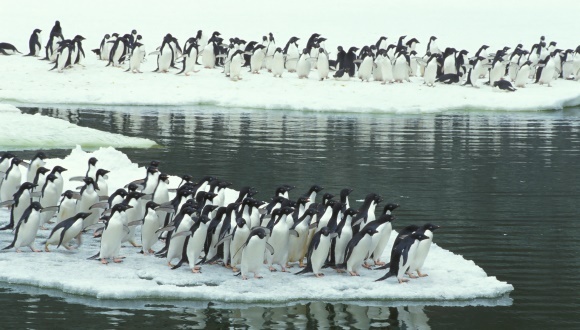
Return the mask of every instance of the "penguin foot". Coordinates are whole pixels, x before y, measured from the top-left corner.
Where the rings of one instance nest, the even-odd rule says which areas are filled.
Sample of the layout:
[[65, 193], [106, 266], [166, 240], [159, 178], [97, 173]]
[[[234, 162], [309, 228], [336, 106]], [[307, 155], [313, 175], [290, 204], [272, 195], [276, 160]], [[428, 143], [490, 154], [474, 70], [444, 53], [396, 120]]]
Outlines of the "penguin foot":
[[174, 267], [173, 263], [172, 265], [171, 262], [168, 262], [168, 266], [170, 267]]
[[242, 280], [247, 280], [248, 278], [246, 276], [242, 276]]
[[256, 279], [262, 279], [263, 277], [257, 274], [255, 274], [254, 277]]
[[153, 254], [156, 252], [154, 250], [150, 249], [148, 251], [149, 254]]
[[385, 262], [383, 262], [378, 259], [374, 261], [375, 265], [377, 266], [381, 266], [385, 265]]
[[104, 258], [101, 259], [101, 264], [106, 264], [104, 265], [108, 264], [108, 261]]
[[45, 252], [51, 252], [48, 247], [48, 245], [46, 245], [45, 248]]
[[196, 266], [190, 270], [192, 270], [192, 273], [196, 274], [201, 273], [201, 267], [197, 266]]
[[32, 247], [30, 247], [31, 251], [36, 252], [42, 252], [42, 250], [36, 249]]
[[273, 268], [275, 267], [270, 266], [269, 269], [271, 272], [277, 272], [277, 269]]
[[403, 284], [410, 281], [407, 279], [400, 279], [398, 280], [400, 284]]
[[19, 249], [16, 249], [17, 254], [18, 253], [19, 253], [23, 252]]
[[317, 273], [319, 274], [315, 274], [315, 277], [319, 278], [324, 277], [324, 274], [322, 273]]
[[371, 269], [371, 267], [368, 263], [364, 262], [362, 266], [367, 269]]
[[75, 248], [72, 246], [67, 245], [63, 245], [65, 248], [66, 249], [70, 251], [70, 250], [74, 250]]
[[143, 246], [139, 245], [135, 242], [130, 242], [132, 246], [137, 247], [141, 247]]
[[302, 260], [299, 262], [299, 267], [302, 268], [306, 267], [305, 266]]
[[360, 276], [358, 273], [349, 271], [349, 274], [352, 276]]
[[417, 271], [418, 276], [421, 277], [425, 277], [429, 275], [425, 273], [421, 273], [420, 271]]
[[121, 260], [124, 258], [113, 258], [113, 261], [116, 263], [120, 263], [124, 260]]
[[345, 273], [346, 271], [342, 269], [336, 268], [335, 271], [336, 269], [337, 273]]
[[281, 272], [288, 272], [288, 271], [285, 267], [281, 267]]
[[224, 267], [230, 269], [232, 269], [232, 266], [229, 264], [224, 263]]
[[416, 279], [414, 278], [418, 278], [419, 277], [409, 272], [405, 273], [411, 278]]
[[237, 272], [240, 270], [238, 268], [234, 267], [231, 268], [233, 272]]

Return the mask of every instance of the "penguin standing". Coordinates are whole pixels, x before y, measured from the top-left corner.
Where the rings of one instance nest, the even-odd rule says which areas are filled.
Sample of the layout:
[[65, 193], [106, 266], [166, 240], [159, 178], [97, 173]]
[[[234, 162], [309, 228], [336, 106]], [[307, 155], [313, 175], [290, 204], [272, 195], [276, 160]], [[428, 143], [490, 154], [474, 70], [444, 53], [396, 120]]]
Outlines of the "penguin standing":
[[422, 267], [425, 261], [431, 246], [433, 239], [434, 235], [434, 231], [441, 227], [439, 226], [428, 223], [418, 229], [417, 232], [418, 232], [428, 237], [419, 241], [415, 254], [413, 258], [410, 263], [407, 273], [410, 277], [413, 277], [412, 272], [416, 271], [419, 277], [424, 277], [429, 275], [421, 272]]
[[183, 62], [183, 68], [178, 74], [184, 73], [187, 76], [189, 76], [191, 72], [196, 73], [200, 70], [195, 70], [195, 66], [197, 62], [198, 56], [198, 46], [195, 39], [191, 38], [187, 41], [191, 41], [187, 47], [184, 47]]
[[[381, 257], [390, 239], [392, 231], [392, 222], [396, 218], [390, 214], [383, 214], [380, 218], [375, 221], [379, 221], [380, 224], [377, 228], [378, 233], [373, 236], [373, 245], [375, 245], [374, 249], [371, 252], [370, 258], [373, 260], [375, 265], [384, 265], [385, 263], [380, 260]], [[399, 206], [398, 204], [388, 204], [385, 206], [385, 210], [393, 210]]]
[[[333, 241], [332, 248], [334, 255], [334, 260], [336, 265], [344, 263], [345, 250], [348, 244], [353, 237], [352, 222], [353, 217], [359, 212], [354, 209], [350, 208], [345, 211], [336, 231], [338, 237]], [[340, 269], [337, 268], [337, 271], [340, 272]]]
[[370, 80], [374, 63], [374, 58], [372, 53], [371, 51], [367, 49], [363, 56], [365, 56], [364, 57], [360, 65], [358, 72], [358, 77], [361, 81], [365, 82], [364, 81], [368, 82]]
[[[84, 227], [88, 227], [97, 223], [101, 212], [99, 208], [92, 208], [90, 207], [99, 202], [99, 196], [97, 192], [99, 188], [97, 183], [90, 177], [85, 177], [84, 181], [85, 185], [81, 188], [79, 200], [77, 201], [76, 208], [76, 213], [87, 212], [92, 212], [91, 216], [84, 219]], [[125, 214], [123, 211], [123, 217]]]
[[363, 262], [369, 255], [372, 241], [372, 236], [378, 232], [376, 229], [365, 226], [361, 231], [353, 235], [353, 237], [346, 246], [344, 262], [339, 266], [342, 268], [346, 265], [347, 270], [351, 276], [360, 276], [358, 272]]
[[251, 230], [248, 224], [244, 218], [237, 218], [236, 221], [236, 225], [231, 236], [230, 251], [231, 259], [230, 264], [232, 267], [232, 271], [238, 272], [237, 266], [241, 263], [241, 259], [242, 255], [240, 253], [236, 253], [241, 249], [243, 245], [247, 240], [250, 234]]
[[136, 41], [133, 45], [133, 49], [131, 55], [129, 63], [129, 67], [127, 71], [134, 73], [141, 73], [140, 68], [142, 62], [145, 56], [146, 52], [145, 47], [142, 43]]
[[157, 243], [158, 239], [157, 230], [161, 228], [160, 221], [159, 213], [163, 210], [165, 214], [174, 212], [174, 209], [169, 207], [162, 207], [158, 204], [153, 201], [149, 201], [146, 205], [145, 213], [144, 217], [142, 221], [141, 236], [141, 240], [142, 250], [143, 254], [147, 255], [155, 253], [152, 249], [153, 245]]
[[35, 29], [32, 33], [29, 39], [29, 53], [23, 56], [32, 56], [37, 57], [40, 55], [41, 47], [42, 49], [41, 42], [41, 37], [40, 33], [43, 31], [39, 29]]
[[9, 223], [0, 229], [1, 230], [13, 229], [15, 225], [19, 220], [32, 202], [31, 191], [35, 185], [29, 182], [24, 182], [13, 195], [12, 200], [2, 202], [1, 206], [10, 206], [10, 219]]
[[243, 51], [241, 50], [237, 50], [233, 55], [231, 60], [230, 67], [230, 79], [233, 81], [237, 81], [242, 79], [241, 76], [241, 71], [243, 60], [243, 56], [242, 58]]
[[173, 267], [172, 260], [176, 259], [181, 260], [182, 258], [183, 247], [185, 242], [185, 236], [179, 236], [173, 237], [173, 235], [182, 232], [187, 232], [193, 226], [194, 222], [191, 216], [196, 210], [190, 206], [184, 205], [181, 209], [179, 214], [176, 217], [174, 221], [175, 230], [168, 244], [166, 260], [169, 267]]
[[121, 37], [117, 37], [114, 41], [108, 41], [109, 43], [113, 43], [109, 51], [108, 62], [107, 66], [120, 67], [122, 62], [123, 63], [127, 56], [127, 51], [129, 42], [125, 36]]
[[34, 247], [34, 243], [40, 223], [40, 216], [42, 208], [41, 204], [37, 202], [32, 202], [25, 211], [22, 216], [18, 221], [16, 225], [15, 234], [14, 238], [11, 244], [3, 249], [4, 250], [15, 248], [17, 252], [21, 252], [19, 247], [29, 247], [34, 252], [42, 252]]
[[11, 157], [10, 164], [6, 171], [4, 175], [4, 179], [0, 188], [0, 201], [6, 201], [11, 199], [14, 194], [18, 189], [21, 183], [22, 174], [19, 166], [22, 162], [22, 160], [16, 157]]
[[307, 260], [307, 264], [305, 268], [294, 275], [296, 275], [313, 272], [316, 277], [321, 277], [325, 275], [320, 271], [326, 260], [328, 255], [331, 243], [331, 240], [337, 236], [337, 233], [333, 233], [326, 227], [322, 227], [314, 236], [310, 244], [308, 249]]
[[301, 54], [296, 67], [296, 71], [299, 79], [306, 78], [308, 78], [311, 68], [310, 54], [308, 53], [306, 47], [304, 50], [303, 48], [303, 53]]
[[533, 62], [529, 61], [525, 61], [520, 67], [518, 71], [517, 72], [514, 82], [515, 86], [520, 88], [524, 88], [526, 85], [528, 81], [530, 73], [532, 70], [531, 66]]
[[270, 31], [268, 38], [268, 44], [266, 50], [266, 57], [264, 62], [265, 68], [269, 71], [267, 72], [272, 72], [272, 62], [274, 54], [278, 48], [276, 46], [275, 40], [272, 33]]
[[109, 39], [110, 41], [111, 35], [109, 34], [105, 34], [100, 44], [99, 51], [99, 59], [102, 60], [107, 61], [109, 60], [110, 50]]
[[270, 271], [276, 271], [272, 264], [279, 264], [282, 272], [286, 272], [286, 266], [288, 261], [289, 247], [290, 226], [287, 221], [288, 216], [294, 211], [291, 207], [286, 206], [280, 209], [280, 214], [273, 226], [270, 238], [268, 239], [268, 243], [271, 244], [274, 249], [274, 254], [266, 256], [267, 263]]
[[109, 191], [108, 184], [107, 180], [108, 178], [107, 174], [111, 172], [110, 171], [103, 169], [98, 169], [95, 175], [95, 180], [99, 188], [98, 191], [99, 198], [100, 200], [104, 200], [108, 199], [109, 195]]
[[319, 48], [319, 52], [317, 60], [317, 67], [319, 78], [322, 82], [324, 79], [328, 79], [328, 75], [330, 71], [329, 66], [329, 61], [328, 56], [323, 48]]
[[[45, 184], [42, 188], [40, 201], [41, 205], [50, 206], [57, 206], [60, 195], [57, 189], [57, 185], [55, 182], [57, 178], [55, 174], [49, 174], [46, 178]], [[51, 223], [50, 220], [56, 212], [56, 210], [51, 211], [46, 211], [42, 213], [40, 225], [42, 229], [47, 229], [43, 226], [47, 223]]]
[[439, 64], [438, 61], [441, 55], [436, 53], [431, 55], [426, 63], [425, 67], [424, 76], [424, 82], [427, 86], [434, 87], [435, 85], [434, 83], [437, 77], [437, 72]]
[[74, 48], [75, 52], [72, 54], [74, 54], [71, 59], [71, 64], [77, 64], [81, 65], [85, 58], [85, 54], [84, 50], [82, 46], [82, 41], [86, 39], [82, 36], [78, 35], [73, 38]]
[[[356, 52], [360, 49], [356, 47], [351, 47], [345, 55], [343, 65], [344, 63], [344, 68], [347, 72], [349, 77], [354, 77], [355, 73], [355, 72], [357, 68], [355, 64], [356, 56]], [[342, 69], [342, 64], [341, 67]]]
[[76, 213], [76, 205], [78, 198], [78, 194], [70, 190], [66, 190], [62, 195], [59, 205], [56, 221], [58, 223], [75, 215]]
[[548, 56], [544, 60], [539, 62], [539, 66], [540, 65], [544, 66], [540, 68], [536, 74], [536, 83], [542, 85], [546, 84], [549, 87], [551, 87], [551, 83], [553, 79], [556, 69], [555, 61], [553, 60], [554, 56], [554, 52]]
[[31, 160], [29, 164], [28, 169], [26, 180], [28, 182], [33, 182], [36, 175], [38, 169], [46, 164], [45, 159], [46, 159], [46, 155], [43, 151], [39, 151]]
[[443, 74], [458, 74], [458, 72], [456, 63], [457, 57], [456, 59], [457, 52], [455, 48], [449, 48], [446, 48], [443, 58], [444, 63], [443, 66]]
[[[241, 263], [241, 274], [243, 280], [247, 280], [250, 272], [254, 273], [254, 278], [261, 279], [260, 270], [263, 266], [263, 260], [266, 249], [268, 250], [270, 255], [274, 254], [274, 249], [267, 241], [270, 234], [270, 230], [262, 227], [257, 227], [252, 230], [247, 240], [241, 249], [242, 256]], [[235, 252], [240, 254], [240, 251]]]
[[281, 78], [284, 71], [284, 56], [280, 47], [277, 47], [272, 56], [272, 58], [270, 62], [270, 69], [274, 77], [279, 77]]
[[393, 67], [393, 77], [395, 82], [401, 82], [406, 81], [410, 82], [409, 77], [409, 70], [410, 58], [406, 51], [403, 49], [396, 55], [395, 60]]
[[58, 50], [54, 53], [56, 54], [55, 65], [51, 70], [57, 69], [58, 72], [62, 74], [63, 70], [71, 65], [71, 56], [74, 45], [73, 43], [67, 40], [65, 40], [60, 43]]
[[70, 250], [73, 248], [67, 244], [74, 238], [78, 239], [77, 240], [77, 247], [81, 245], [81, 241], [83, 226], [83, 220], [92, 214], [88, 212], [83, 213], [78, 213], [74, 216], [63, 221], [58, 223], [53, 229], [50, 234], [45, 243], [45, 251], [50, 253], [49, 245], [57, 245], [57, 248], [62, 245], [68, 250]]
[[289, 236], [289, 251], [288, 262], [299, 262], [299, 267], [304, 267], [303, 260], [307, 252], [307, 248], [305, 249], [304, 247], [308, 247], [309, 227], [316, 214], [316, 209], [309, 208], [296, 220], [290, 229], [296, 231], [297, 236]]
[[189, 235], [184, 242], [184, 249], [182, 254], [182, 258], [178, 264], [171, 269], [175, 269], [181, 266], [184, 262], [188, 262], [192, 273], [201, 273], [201, 267], [196, 265], [203, 249], [204, 243], [206, 238], [209, 219], [206, 214], [195, 219], [194, 223], [189, 231], [182, 234]]
[[253, 50], [253, 54], [251, 55], [250, 64], [250, 72], [255, 74], [259, 74], [259, 70], [262, 68], [262, 64], [266, 56], [265, 51], [264, 52], [265, 47], [262, 45], [257, 45]]
[[298, 61], [300, 57], [300, 53], [299, 51], [297, 41], [300, 39], [296, 37], [291, 37], [287, 43], [283, 50], [283, 54], [285, 57], [285, 66], [288, 72], [292, 73], [296, 71]]
[[203, 67], [207, 69], [211, 69], [215, 68], [216, 57], [217, 49], [219, 43], [218, 35], [219, 37], [220, 33], [216, 31], [208, 41], [203, 50], [202, 59], [202, 63]]
[[395, 275], [400, 283], [408, 282], [408, 280], [403, 278], [404, 275], [408, 270], [417, 250], [420, 241], [429, 238], [420, 232], [414, 232], [404, 238], [393, 248], [389, 265], [389, 271], [382, 277], [375, 281], [381, 281]]
[[162, 44], [158, 50], [151, 53], [148, 55], [157, 55], [157, 69], [153, 71], [155, 72], [167, 73], [171, 66], [173, 60], [175, 56], [175, 50], [172, 44], [173, 38], [171, 34], [167, 34], [164, 38]]
[[126, 211], [132, 207], [121, 203], [115, 205], [112, 207], [110, 216], [103, 231], [101, 238], [100, 250], [98, 254], [93, 257], [100, 259], [102, 264], [106, 264], [109, 262], [106, 260], [111, 258], [116, 264], [122, 262], [120, 255], [121, 241], [127, 230], [125, 225], [126, 221]]

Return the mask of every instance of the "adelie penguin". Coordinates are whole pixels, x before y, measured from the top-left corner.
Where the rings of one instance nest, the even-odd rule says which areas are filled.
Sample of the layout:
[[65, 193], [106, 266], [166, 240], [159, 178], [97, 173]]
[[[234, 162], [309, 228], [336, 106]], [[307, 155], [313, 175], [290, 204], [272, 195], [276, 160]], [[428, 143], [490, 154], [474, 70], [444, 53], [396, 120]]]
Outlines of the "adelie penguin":
[[321, 277], [325, 275], [320, 272], [326, 261], [329, 251], [332, 239], [339, 235], [330, 231], [328, 227], [323, 227], [315, 234], [309, 246], [307, 256], [307, 264], [305, 268], [294, 275], [304, 274], [310, 272], [314, 273], [315, 277]]
[[57, 245], [57, 248], [61, 246], [61, 245], [70, 251], [73, 248], [67, 244], [74, 238], [78, 239], [77, 240], [77, 247], [81, 245], [81, 241], [83, 226], [83, 220], [92, 214], [88, 212], [78, 213], [74, 216], [63, 221], [58, 223], [53, 229], [50, 234], [44, 245], [46, 252], [50, 252], [49, 245]]
[[13, 45], [9, 43], [3, 42], [1, 42], [0, 45], [0, 54], [5, 55], [13, 55], [17, 53], [22, 54], [21, 52], [17, 50], [17, 48]]
[[23, 56], [32, 56], [37, 57], [41, 54], [40, 53], [42, 47], [41, 44], [41, 37], [40, 33], [43, 31], [39, 29], [35, 29], [31, 35], [29, 39], [29, 53]]
[[420, 227], [417, 231], [427, 237], [426, 239], [420, 240], [413, 259], [411, 260], [409, 268], [407, 274], [412, 278], [415, 276], [411, 273], [415, 271], [419, 277], [424, 277], [429, 275], [421, 272], [422, 268], [430, 249], [433, 239], [435, 230], [440, 228], [440, 226], [435, 225], [428, 223]]
[[366, 258], [370, 254], [370, 250], [372, 241], [372, 236], [379, 232], [375, 228], [365, 226], [362, 230], [356, 233], [346, 246], [345, 253], [344, 263], [337, 265], [337, 268], [346, 268], [351, 276], [360, 276], [358, 271]]
[[241, 266], [241, 274], [243, 280], [247, 280], [250, 272], [254, 274], [254, 278], [261, 279], [260, 271], [263, 267], [263, 262], [265, 251], [268, 250], [268, 255], [273, 255], [275, 251], [271, 245], [267, 241], [270, 234], [270, 230], [263, 227], [257, 227], [251, 231], [246, 241], [240, 250], [235, 253], [242, 253]]
[[420, 241], [428, 238], [427, 236], [419, 232], [414, 232], [401, 240], [393, 249], [391, 253], [391, 257], [389, 265], [389, 271], [382, 277], [375, 281], [381, 281], [393, 276], [396, 276], [400, 284], [401, 283], [408, 282], [408, 279], [403, 278], [403, 277], [411, 265], [411, 261], [414, 258]]
[[40, 218], [41, 212], [49, 209], [47, 208], [43, 209], [40, 203], [36, 202], [32, 202], [25, 211], [21, 218], [20, 218], [16, 224], [15, 235], [11, 244], [3, 249], [4, 250], [15, 248], [18, 253], [21, 247], [29, 247], [34, 252], [42, 252], [34, 247], [34, 243], [40, 223]]
[[502, 79], [497, 81], [496, 80], [493, 84], [493, 87], [496, 87], [502, 90], [508, 91], [511, 92], [516, 91], [516, 90], [511, 83], [507, 80]]

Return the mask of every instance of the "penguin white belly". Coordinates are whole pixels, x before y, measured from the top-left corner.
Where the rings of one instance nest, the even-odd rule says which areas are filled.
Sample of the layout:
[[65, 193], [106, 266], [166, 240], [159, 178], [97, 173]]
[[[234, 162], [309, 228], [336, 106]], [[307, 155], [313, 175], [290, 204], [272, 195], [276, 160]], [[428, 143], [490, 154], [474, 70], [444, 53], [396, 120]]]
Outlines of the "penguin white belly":
[[455, 57], [453, 55], [449, 55], [444, 61], [443, 72], [445, 74], [457, 74], [456, 63]]
[[288, 49], [286, 56], [286, 60], [285, 65], [288, 72], [295, 72], [297, 68], [297, 64], [300, 56], [298, 50], [295, 46], [291, 45]]
[[272, 61], [274, 56], [275, 48], [276, 50], [275, 44], [272, 43], [268, 45], [268, 46], [264, 63], [266, 69], [270, 72], [272, 71]]
[[266, 247], [266, 238], [261, 239], [257, 236], [253, 236], [249, 241], [247, 245], [243, 248], [242, 252], [241, 265], [241, 272], [242, 276], [246, 277], [250, 272], [254, 273], [255, 277], [258, 277], [263, 264], [263, 260]]
[[514, 82], [517, 76], [517, 74], [519, 70], [518, 64], [516, 62], [510, 61], [508, 69], [508, 76], [509, 76], [511, 81]]
[[[58, 200], [60, 196], [57, 194], [56, 187], [53, 183], [49, 182], [49, 183], [44, 190], [44, 194], [40, 201], [40, 202], [43, 207], [58, 206]], [[55, 214], [57, 210], [52, 210], [50, 211], [46, 211], [41, 214], [41, 226], [48, 222]]]
[[419, 274], [425, 261], [431, 246], [432, 242], [432, 234], [428, 235], [426, 231], [425, 235], [429, 237], [429, 239], [425, 239], [419, 242], [413, 260], [411, 260], [410, 266], [408, 272], [418, 271]]
[[[61, 245], [67, 247], [69, 242], [80, 234], [83, 228], [82, 225], [83, 221], [75, 221], [75, 222], [72, 226], [68, 228], [64, 234], [64, 236]], [[53, 245], [58, 245], [62, 231], [63, 230], [59, 230], [57, 234], [55, 231], [55, 234], [51, 236], [49, 243]]]
[[308, 227], [304, 221], [294, 228], [299, 235], [298, 237], [291, 235], [289, 238], [289, 247], [288, 262], [298, 262], [302, 263], [303, 253], [303, 247], [306, 243], [308, 236]]
[[[183, 249], [183, 247], [186, 236], [180, 236], [178, 237], [171, 237], [171, 238], [167, 254], [167, 262], [170, 263], [174, 259], [181, 260]], [[175, 231], [174, 234], [189, 230], [193, 224], [193, 221], [189, 215], [185, 215], [181, 222], [179, 226]]]
[[393, 69], [393, 80], [396, 82], [403, 82], [408, 74], [408, 66], [406, 61], [404, 57], [401, 56], [396, 59]]
[[413, 76], [417, 76], [417, 69], [418, 63], [416, 59], [415, 58], [411, 58], [410, 61], [410, 66], [409, 75], [415, 77]]
[[325, 262], [327, 258], [331, 244], [331, 240], [329, 236], [321, 235], [319, 243], [317, 248], [312, 252], [311, 259], [312, 269], [314, 274], [319, 274], [321, 269]]
[[361, 266], [364, 260], [368, 257], [370, 248], [372, 241], [372, 236], [365, 235], [358, 243], [353, 249], [351, 254], [347, 262], [347, 270], [352, 273], [357, 273]]
[[45, 165], [44, 161], [43, 161], [38, 158], [34, 161], [34, 162], [30, 164], [27, 172], [27, 176], [26, 181], [31, 183], [33, 182], [37, 172], [39, 168]]
[[58, 72], [63, 72], [64, 69], [67, 61], [70, 56], [70, 53], [68, 48], [64, 48], [58, 56], [57, 59], [57, 66]]
[[[529, 61], [531, 61], [534, 68], [536, 67], [539, 61], [539, 57], [538, 56], [535, 52], [531, 54], [530, 55], [528, 58]], [[535, 72], [535, 70], [530, 70], [530, 74], [529, 78], [534, 78]]]
[[529, 65], [526, 65], [521, 68], [520, 69], [517, 74], [515, 80], [515, 86], [520, 88], [524, 88], [529, 80], [529, 76], [531, 69]]
[[572, 61], [567, 61], [562, 64], [562, 75], [563, 79], [568, 79], [572, 78], [573, 74], [573, 66], [574, 66]]
[[415, 241], [410, 247], [408, 251], [407, 252], [407, 256], [406, 261], [403, 255], [401, 257], [399, 263], [399, 267], [397, 275], [399, 281], [400, 283], [403, 278], [403, 277], [407, 271], [408, 271], [412, 261], [414, 259], [419, 241]]
[[104, 178], [100, 177], [97, 183], [97, 184], [99, 188], [98, 193], [99, 196], [107, 196], [108, 198], [108, 184], [106, 180]]
[[52, 53], [49, 52], [49, 60], [50, 62], [54, 62], [57, 58], [58, 54], [57, 50], [59, 46], [59, 44], [58, 43], [62, 41], [62, 38], [58, 37], [54, 37], [52, 43]]
[[329, 63], [327, 55], [323, 53], [320, 53], [317, 60], [317, 65], [318, 75], [320, 80], [327, 79], [330, 71], [329, 67]]
[[345, 262], [344, 261], [346, 247], [348, 243], [352, 238], [353, 234], [352, 229], [350, 226], [345, 225], [343, 229], [342, 230], [340, 237], [336, 237], [335, 252], [335, 261], [337, 265]]
[[158, 58], [158, 62], [159, 72], [168, 72], [170, 67], [172, 58], [173, 57], [173, 53], [168, 46]]
[[194, 72], [196, 72], [195, 68], [197, 56], [197, 52], [195, 49], [191, 49], [190, 54], [191, 55], [187, 55], [186, 63], [186, 67], [184, 73], [185, 75], [189, 75], [189, 73]]
[[307, 57], [309, 55], [303, 54], [300, 58], [297, 64], [296, 70], [299, 78], [308, 78], [311, 69], [311, 65]]
[[145, 254], [149, 254], [151, 250], [153, 245], [158, 242], [158, 235], [154, 232], [161, 227], [158, 215], [156, 211], [149, 210], [146, 217], [144, 219], [143, 224], [141, 230], [141, 242], [144, 255]]
[[549, 60], [545, 67], [543, 69], [541, 73], [539, 81], [538, 81], [540, 85], [546, 84], [549, 86], [553, 79], [556, 70], [554, 61], [553, 60]]
[[433, 60], [426, 66], [424, 74], [424, 81], [427, 86], [434, 86], [434, 81], [435, 83], [437, 72], [437, 65], [435, 60]]
[[250, 230], [246, 224], [241, 228], [236, 228], [235, 236], [234, 237], [230, 244], [230, 253], [231, 259], [230, 266], [235, 267], [241, 263], [242, 253], [241, 248], [246, 241], [250, 233]]
[[123, 237], [125, 232], [123, 223], [120, 215], [115, 215], [109, 222], [106, 229], [103, 232], [101, 238], [101, 244], [99, 256], [99, 259], [113, 258], [117, 257], [120, 250], [121, 245], [121, 241]]
[[207, 224], [201, 223], [199, 227], [190, 239], [187, 247], [186, 252], [189, 262], [190, 269], [194, 269], [203, 249], [206, 238], [207, 232]]
[[271, 62], [271, 70], [274, 76], [282, 77], [282, 75], [284, 71], [284, 58], [282, 53], [281, 52], [277, 52], [274, 56]]
[[[57, 245], [59, 244], [61, 235], [64, 228], [60, 228], [54, 232], [47, 240], [45, 244], [48, 245]], [[64, 244], [64, 239], [63, 242]]]
[[493, 86], [494, 82], [498, 81], [504, 76], [505, 72], [505, 66], [500, 63], [498, 63], [491, 69], [490, 74], [490, 86]]
[[[30, 205], [31, 203], [29, 190], [25, 190], [20, 196], [18, 206], [14, 206], [14, 209], [12, 210], [13, 214], [13, 219], [15, 224], [20, 220], [25, 211]], [[41, 216], [42, 218], [42, 214], [41, 212]]]
[[99, 202], [99, 197], [97, 193], [93, 190], [89, 191], [86, 189], [80, 199], [77, 203], [76, 213], [83, 212], [91, 212], [91, 215], [84, 219], [84, 225], [85, 227], [96, 224], [99, 218], [100, 214], [100, 209], [95, 209], [89, 210], [90, 206], [94, 205], [95, 203]]
[[242, 61], [242, 57], [239, 55], [237, 55], [232, 58], [232, 60], [230, 64], [230, 78], [233, 80], [239, 80], [241, 79], [240, 75], [241, 73]]
[[382, 68], [381, 68], [383, 60], [385, 59], [381, 56], [378, 56], [375, 60], [373, 67], [372, 74], [373, 74], [373, 78], [375, 81], [379, 81], [384, 82], [382, 72]]
[[393, 65], [389, 58], [384, 58], [382, 62], [380, 67], [384, 84], [387, 83], [391, 83], [394, 81], [393, 70]]
[[[488, 71], [485, 66], [485, 64], [489, 64], [489, 60], [485, 59], [481, 61], [478, 61], [478, 65], [481, 64], [477, 70], [476, 69], [476, 74], [475, 76], [480, 78], [485, 78], [488, 72]], [[477, 65], [476, 66], [477, 68]]]
[[258, 73], [262, 66], [262, 64], [265, 58], [265, 55], [262, 49], [255, 51], [255, 53], [251, 56], [250, 62], [251, 72], [254, 73]]
[[215, 59], [216, 59], [214, 51], [214, 47], [213, 43], [208, 43], [203, 50], [202, 63], [203, 67], [209, 69], [213, 69], [215, 66]]
[[372, 73], [373, 63], [373, 59], [371, 56], [367, 56], [363, 61], [360, 66], [358, 72], [358, 76], [361, 81], [366, 81], [368, 82], [370, 78]]
[[208, 260], [212, 259], [217, 253], [217, 249], [216, 244], [218, 243], [219, 239], [219, 234], [221, 230], [221, 228], [223, 224], [219, 223], [217, 227], [216, 226], [215, 231], [212, 235], [212, 240], [206, 258]]
[[60, 205], [58, 210], [56, 222], [59, 223], [64, 220], [68, 219], [76, 214], [75, 210], [76, 206], [76, 200], [71, 198], [72, 199], [65, 198]]
[[392, 231], [392, 223], [388, 222], [378, 228], [379, 233], [373, 235], [373, 240], [376, 235], [378, 237], [378, 241], [376, 246], [373, 250], [372, 255], [373, 253], [373, 259], [376, 265], [378, 261], [379, 261], [389, 241]]
[[64, 181], [64, 180], [61, 174], [59, 173], [55, 173], [57, 177], [54, 181], [56, 188], [57, 193], [59, 196], [63, 193]]
[[[0, 188], [0, 201], [12, 200], [14, 193], [16, 193], [21, 183], [21, 170], [17, 167], [13, 167], [5, 178]], [[15, 219], [16, 222], [20, 219]]]
[[272, 256], [268, 251], [267, 254], [268, 265], [276, 264], [280, 265], [284, 270], [288, 259], [289, 237], [289, 229], [284, 220], [280, 220], [278, 224], [277, 223], [272, 231], [271, 237], [268, 240], [269, 244], [274, 248], [274, 253]]
[[18, 236], [14, 246], [17, 250], [21, 247], [32, 246], [36, 237], [40, 222], [40, 212], [33, 210], [27, 220], [26, 223], [22, 222], [19, 229], [17, 234]]
[[110, 48], [110, 47], [107, 41], [105, 41], [105, 42], [101, 48], [101, 55], [100, 55], [102, 60], [108, 61], [109, 60]]
[[[140, 47], [135, 48], [131, 57], [129, 65], [130, 65], [130, 71], [134, 73], [140, 73], [140, 67], [144, 54], [143, 46], [138, 46]], [[100, 182], [99, 184], [99, 188], [101, 186]]]

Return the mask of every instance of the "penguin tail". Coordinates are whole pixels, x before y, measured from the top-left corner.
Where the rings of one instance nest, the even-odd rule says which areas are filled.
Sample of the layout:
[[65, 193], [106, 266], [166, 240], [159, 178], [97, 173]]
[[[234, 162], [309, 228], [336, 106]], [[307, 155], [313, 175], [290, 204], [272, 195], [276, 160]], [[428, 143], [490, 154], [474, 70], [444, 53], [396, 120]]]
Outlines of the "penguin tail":
[[13, 241], [10, 245], [2, 249], [3, 250], [7, 250], [13, 248], [15, 243]]
[[170, 269], [174, 270], [181, 267], [186, 260], [187, 258], [185, 257], [181, 259], [178, 263], [179, 264], [177, 264]]
[[240, 276], [241, 275], [241, 271], [236, 274], [233, 275], [235, 276]]
[[375, 282], [384, 280], [392, 276], [394, 276], [394, 273], [393, 275], [390, 271], [388, 272], [382, 277], [376, 280], [375, 281]]
[[13, 227], [13, 224], [7, 224], [7, 225], [1, 228], [0, 227], [0, 231], [8, 230], [13, 229], [14, 225]]
[[216, 261], [220, 259], [220, 255], [218, 254], [209, 260], [205, 260], [204, 262], [202, 258], [202, 260], [204, 264], [211, 263]]
[[374, 270], [380, 270], [389, 269], [390, 267], [390, 263], [386, 263], [385, 265], [375, 268], [372, 269]]
[[346, 269], [347, 266], [346, 261], [345, 263], [337, 264], [336, 263], [335, 268], [340, 269]]
[[93, 260], [97, 259], [100, 253], [99, 251], [98, 253], [86, 259], [89, 260]]
[[294, 273], [294, 275], [298, 275], [307, 273], [312, 272], [313, 272], [313, 270], [311, 266], [309, 265], [308, 264], [305, 268], [298, 272]]

